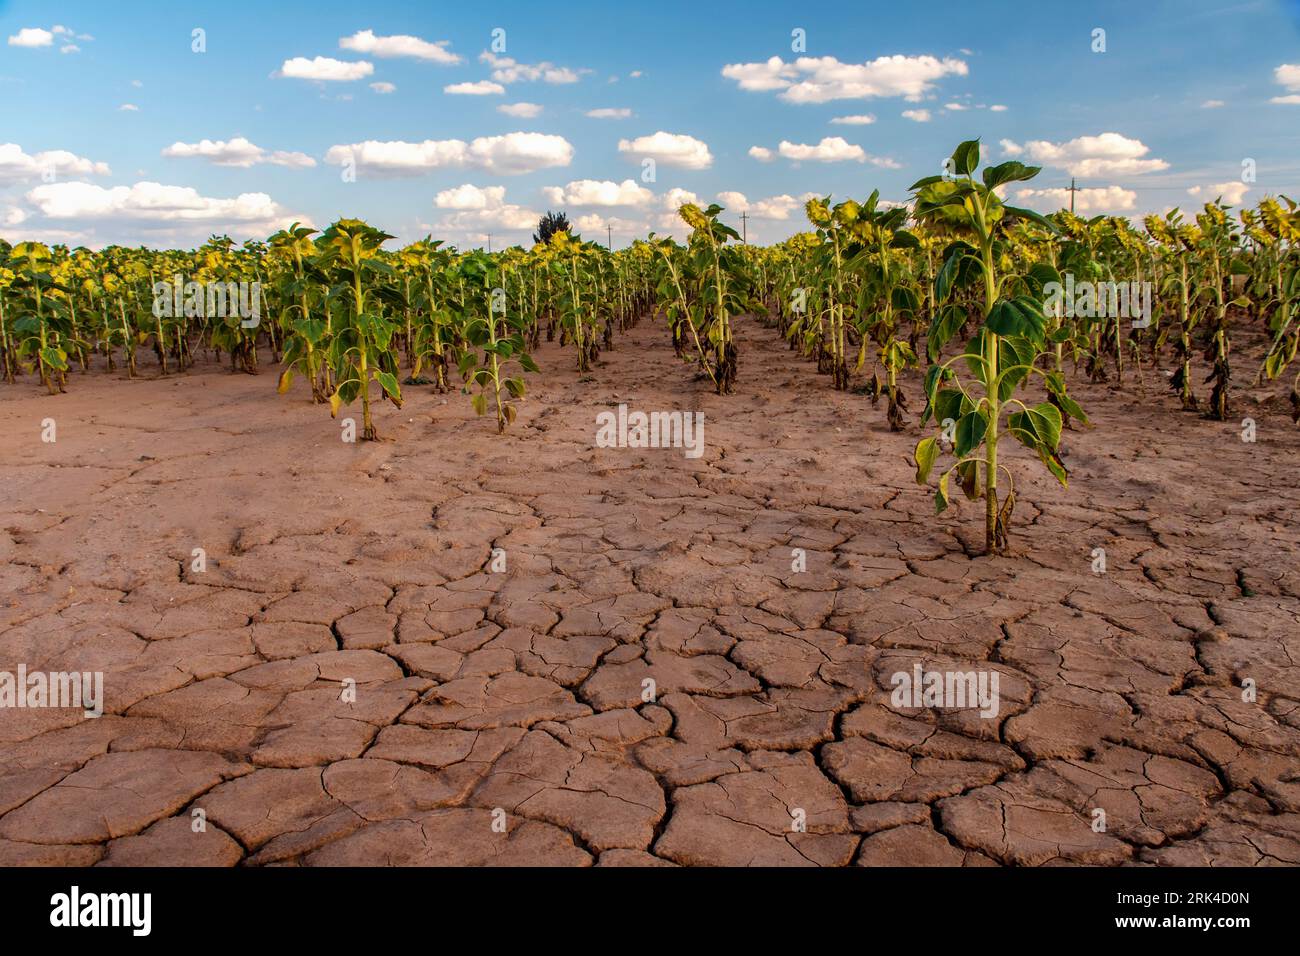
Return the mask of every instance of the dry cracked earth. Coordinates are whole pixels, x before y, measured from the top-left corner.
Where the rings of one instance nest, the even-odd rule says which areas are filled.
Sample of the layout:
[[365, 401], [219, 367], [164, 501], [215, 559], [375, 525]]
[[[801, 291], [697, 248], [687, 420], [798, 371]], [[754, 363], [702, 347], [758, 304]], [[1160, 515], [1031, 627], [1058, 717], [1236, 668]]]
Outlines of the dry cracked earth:
[[[1155, 369], [1143, 388], [1073, 385], [1097, 427], [1067, 434], [1068, 493], [1023, 454], [1013, 453], [1020, 501], [1010, 555], [982, 559], [979, 509], [969, 502], [939, 518], [907, 459], [919, 433], [890, 434], [866, 396], [836, 393], [768, 329], [741, 322], [739, 395], [719, 399], [670, 353], [662, 326], [644, 320], [585, 378], [550, 344], [515, 427], [503, 438], [461, 397], [408, 386], [406, 408], [378, 411], [383, 443], [344, 445], [338, 424], [300, 390], [279, 399], [270, 372], [254, 380], [208, 364], [185, 376], [129, 382], [103, 371], [74, 376], [67, 395], [45, 397], [32, 380], [0, 390], [0, 670], [103, 671], [106, 713], [92, 720], [71, 709], [0, 709], [0, 865], [590, 865], [1268, 865], [1300, 863], [1300, 529], [1295, 466], [1300, 439], [1276, 396], [1243, 390], [1240, 410], [1258, 421], [1258, 441], [1242, 442], [1239, 428], [1176, 411]], [[687, 408], [705, 413], [706, 453], [594, 448], [595, 414], [622, 401], [644, 411]], [[925, 668], [998, 672], [1000, 713], [891, 707], [891, 674]], [[56, 418], [57, 443], [39, 441], [43, 418]], [[792, 549], [805, 549], [807, 572], [792, 573]], [[504, 549], [506, 571], [491, 571], [492, 549]], [[1106, 549], [1107, 571], [1093, 573], [1095, 548]], [[206, 551], [206, 571], [193, 571], [193, 548]]]

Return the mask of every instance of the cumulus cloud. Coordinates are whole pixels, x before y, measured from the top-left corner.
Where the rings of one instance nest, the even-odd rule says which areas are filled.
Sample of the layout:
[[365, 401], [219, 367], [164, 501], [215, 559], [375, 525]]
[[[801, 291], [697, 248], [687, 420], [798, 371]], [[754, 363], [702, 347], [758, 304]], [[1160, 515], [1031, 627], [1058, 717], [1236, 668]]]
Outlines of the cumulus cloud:
[[801, 207], [801, 200], [787, 194], [782, 194], [751, 202], [743, 193], [732, 191], [725, 191], [717, 194], [717, 200], [725, 208], [739, 213], [744, 212], [754, 218], [777, 220], [788, 220], [792, 212]]
[[919, 123], [929, 122], [931, 118], [931, 114], [929, 110], [925, 109], [911, 109], [902, 111], [902, 117]]
[[1094, 136], [1082, 136], [1059, 144], [1042, 140], [1026, 142], [1023, 146], [1010, 140], [1002, 140], [1001, 144], [1006, 155], [1013, 156], [1025, 155], [1034, 162], [1068, 171], [1072, 175], [1091, 178], [1148, 173], [1167, 169], [1169, 164], [1161, 159], [1145, 158], [1150, 149], [1139, 140], [1126, 137], [1113, 131]]
[[581, 74], [590, 71], [573, 69], [548, 62], [533, 64], [521, 63], [511, 58], [484, 51], [478, 59], [492, 67], [491, 77], [500, 83], [509, 84], [522, 81], [532, 82], [540, 80], [550, 84], [568, 84], [578, 82]]
[[462, 62], [462, 58], [446, 49], [450, 41], [430, 42], [414, 36], [406, 35], [378, 36], [370, 28], [339, 39], [340, 49], [384, 58], [410, 57], [452, 66]]
[[285, 60], [279, 72], [282, 77], [322, 81], [354, 81], [373, 74], [373, 65], [366, 61], [348, 62], [321, 56], [317, 56], [310, 60], [304, 57], [296, 57]]
[[504, 201], [505, 187], [500, 186], [480, 187], [469, 183], [450, 189], [437, 192], [434, 203], [437, 208], [459, 210], [469, 210], [493, 208], [500, 206]]
[[520, 102], [511, 104], [501, 104], [496, 107], [497, 111], [513, 117], [530, 119], [539, 116], [543, 110], [542, 105], [526, 102]]
[[1201, 108], [1206, 109], [1214, 109], [1221, 108], [1225, 105], [1225, 101], [1217, 99], [1209, 99], [1201, 102]]
[[1002, 112], [1007, 111], [1008, 107], [1004, 105], [1000, 104], [994, 104], [989, 107], [990, 111], [995, 112]]
[[781, 99], [795, 103], [821, 103], [834, 100], [901, 96], [910, 101], [918, 100], [931, 90], [939, 79], [949, 75], [966, 76], [969, 69], [964, 61], [953, 58], [939, 58], [928, 55], [916, 56], [892, 55], [861, 63], [844, 63], [833, 57], [801, 57], [788, 64], [776, 55], [763, 62], [724, 65], [722, 75], [737, 82], [740, 88], [749, 91], [778, 91]]
[[213, 141], [205, 138], [197, 143], [176, 142], [162, 150], [163, 157], [205, 159], [218, 166], [246, 168], [259, 164], [268, 164], [301, 168], [315, 167], [315, 159], [301, 152], [280, 151], [268, 152], [243, 137], [236, 137], [228, 141]]
[[1212, 185], [1191, 187], [1187, 190], [1188, 194], [1204, 201], [1213, 201], [1220, 199], [1229, 206], [1240, 206], [1245, 194], [1251, 188], [1248, 184], [1238, 181], [1230, 181]]
[[[1082, 188], [1075, 193], [1075, 211], [1080, 214], [1095, 213], [1111, 213], [1132, 210], [1136, 202], [1136, 192], [1117, 186], [1108, 186], [1097, 188]], [[1031, 208], [1050, 212], [1069, 207], [1071, 192], [1065, 188], [1051, 188], [1037, 189], [1027, 188], [1017, 191], [1017, 201]]]
[[78, 156], [66, 150], [50, 150], [27, 155], [19, 145], [12, 143], [2, 143], [0, 147], [0, 185], [34, 180], [42, 178], [95, 175], [111, 175], [108, 164]]
[[40, 28], [21, 28], [17, 34], [8, 37], [8, 45], [12, 46], [32, 48], [51, 46], [55, 35], [51, 31]]
[[1285, 95], [1280, 95], [1271, 98], [1270, 102], [1277, 104], [1300, 105], [1300, 64], [1282, 64], [1274, 69], [1274, 80], [1289, 92]]
[[629, 118], [633, 115], [631, 108], [598, 108], [587, 111], [585, 115], [590, 118], [603, 119], [624, 119]]
[[394, 83], [383, 81], [380, 81], [369, 84], [370, 89], [379, 94], [390, 94], [396, 91], [396, 87]]
[[123, 103], [118, 107], [118, 111], [134, 112], [138, 112], [140, 108], [136, 105], [131, 103]]
[[373, 140], [355, 144], [331, 146], [325, 157], [326, 163], [342, 166], [352, 161], [360, 172], [378, 176], [403, 176], [418, 175], [436, 168], [475, 168], [502, 174], [525, 173], [544, 168], [570, 165], [574, 151], [572, 145], [561, 136], [536, 133], [515, 132], [500, 136], [480, 137], [468, 143], [458, 139], [414, 143], [399, 141], [382, 142]]
[[295, 220], [309, 221], [308, 217], [287, 210], [264, 193], [245, 193], [233, 198], [204, 197], [195, 188], [140, 181], [131, 186], [104, 187], [80, 181], [41, 184], [25, 194], [34, 231], [55, 229], [71, 240], [92, 244], [110, 242], [136, 243], [146, 240], [160, 245], [201, 242], [208, 234], [219, 232], [242, 238], [261, 238]]
[[538, 212], [506, 201], [506, 188], [501, 186], [480, 187], [467, 183], [452, 189], [444, 190], [435, 195], [434, 205], [438, 208], [452, 211], [438, 222], [434, 227], [445, 232], [478, 234], [494, 231], [518, 231], [534, 229], [540, 216]]
[[501, 95], [505, 93], [505, 88], [501, 84], [487, 80], [482, 80], [471, 82], [463, 82], [444, 86], [444, 93], [454, 95]]
[[542, 191], [550, 203], [557, 205], [590, 206], [644, 206], [654, 202], [654, 194], [631, 179], [626, 179], [620, 183], [585, 179], [571, 182], [563, 187], [545, 187]]
[[891, 159], [873, 156], [864, 151], [861, 146], [849, 143], [841, 137], [824, 137], [818, 144], [799, 144], [784, 140], [780, 142], [774, 153], [771, 149], [759, 146], [751, 147], [748, 154], [764, 162], [770, 161], [775, 154], [794, 162], [812, 161], [825, 163], [850, 161], [859, 162], [868, 162], [883, 168], [899, 168], [898, 164]]
[[60, 53], [65, 54], [79, 53], [81, 48], [71, 40], [75, 39], [86, 41], [94, 39], [88, 34], [79, 34], [64, 25], [56, 25], [49, 29], [34, 27], [22, 28], [15, 34], [9, 36], [7, 41], [10, 46], [29, 48], [51, 47], [57, 37], [61, 40]]
[[836, 125], [868, 125], [874, 123], [876, 119], [875, 115], [865, 114], [858, 115], [849, 115], [832, 118], [829, 123]]
[[674, 213], [684, 204], [700, 204], [700, 199], [695, 192], [679, 187], [673, 187], [661, 196], [661, 206], [666, 211]]
[[825, 137], [816, 145], [792, 143], [784, 140], [778, 145], [778, 154], [784, 158], [795, 161], [839, 162], [846, 161], [864, 162], [868, 156], [860, 146], [849, 143], [841, 137]]
[[712, 157], [707, 144], [689, 135], [658, 131], [652, 135], [639, 137], [631, 140], [620, 139], [618, 145], [619, 152], [635, 160], [650, 158], [664, 165], [696, 170], [709, 168], [712, 163]]

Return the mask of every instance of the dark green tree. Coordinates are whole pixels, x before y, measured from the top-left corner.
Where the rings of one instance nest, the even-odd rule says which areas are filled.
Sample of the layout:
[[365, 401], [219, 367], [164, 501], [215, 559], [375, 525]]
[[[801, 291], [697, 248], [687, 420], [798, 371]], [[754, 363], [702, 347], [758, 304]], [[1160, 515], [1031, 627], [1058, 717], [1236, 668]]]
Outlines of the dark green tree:
[[557, 213], [548, 211], [539, 221], [538, 230], [533, 237], [534, 243], [547, 243], [556, 232], [571, 233], [571, 225], [565, 213], [561, 212]]

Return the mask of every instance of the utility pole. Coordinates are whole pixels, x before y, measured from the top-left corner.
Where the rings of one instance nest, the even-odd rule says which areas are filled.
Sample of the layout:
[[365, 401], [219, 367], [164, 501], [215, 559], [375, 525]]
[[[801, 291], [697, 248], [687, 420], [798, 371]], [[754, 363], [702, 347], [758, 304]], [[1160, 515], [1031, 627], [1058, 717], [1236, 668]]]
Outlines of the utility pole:
[[487, 241], [487, 250], [490, 255], [491, 251], [492, 251], [491, 246], [491, 234], [489, 231], [486, 235]]
[[740, 218], [742, 222], [742, 242], [747, 243], [747, 221], [748, 217], [747, 212], [742, 211]]
[[607, 249], [612, 251], [612, 226], [607, 223]]
[[1070, 202], [1070, 211], [1073, 215], [1075, 211], [1075, 193], [1082, 191], [1075, 186], [1075, 177], [1072, 177], [1069, 191], [1071, 195]]

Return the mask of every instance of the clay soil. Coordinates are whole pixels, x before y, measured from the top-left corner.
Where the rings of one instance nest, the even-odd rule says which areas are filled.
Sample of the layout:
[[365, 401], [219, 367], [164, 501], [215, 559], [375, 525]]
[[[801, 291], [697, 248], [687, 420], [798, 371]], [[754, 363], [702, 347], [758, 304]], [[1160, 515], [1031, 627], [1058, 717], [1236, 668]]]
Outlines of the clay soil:
[[[1097, 427], [1066, 433], [1067, 492], [1021, 448], [1010, 453], [1019, 498], [1008, 556], [983, 558], [981, 508], [970, 501], [938, 518], [909, 461], [922, 399], [910, 378], [911, 429], [892, 435], [865, 395], [836, 392], [769, 329], [741, 321], [738, 394], [720, 399], [671, 353], [664, 327], [644, 320], [581, 378], [557, 344], [544, 345], [517, 422], [503, 438], [459, 396], [407, 385], [405, 409], [378, 408], [381, 443], [351, 443], [302, 385], [278, 398], [273, 368], [253, 378], [205, 361], [185, 375], [72, 374], [67, 395], [46, 396], [32, 377], [0, 389], [0, 671], [103, 671], [106, 713], [95, 720], [69, 709], [0, 709], [0, 864], [1095, 865], [1300, 864], [1300, 440], [1279, 388], [1235, 391], [1234, 421], [1218, 424], [1179, 410], [1157, 369], [1122, 386], [1072, 384]], [[704, 412], [706, 453], [595, 448], [595, 415], [622, 402], [640, 409]], [[923, 668], [999, 673], [999, 713], [891, 707], [890, 676]], [[1248, 387], [1256, 357], [1237, 356], [1233, 373]], [[44, 418], [56, 419], [57, 442], [40, 441]], [[1244, 416], [1257, 422], [1256, 442], [1241, 441]]]

